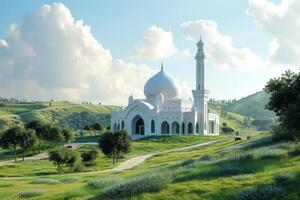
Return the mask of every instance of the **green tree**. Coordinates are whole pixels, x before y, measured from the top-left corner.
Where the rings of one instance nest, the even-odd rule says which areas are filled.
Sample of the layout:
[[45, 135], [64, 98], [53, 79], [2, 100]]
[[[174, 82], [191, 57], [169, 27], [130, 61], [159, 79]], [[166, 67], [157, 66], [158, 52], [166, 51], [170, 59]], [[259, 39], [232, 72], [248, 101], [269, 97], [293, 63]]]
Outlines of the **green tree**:
[[131, 144], [131, 140], [126, 131], [122, 130], [114, 133], [110, 132], [106, 132], [101, 138], [98, 143], [101, 150], [106, 156], [108, 156], [112, 157], [113, 165], [117, 162], [121, 155], [128, 153], [130, 150]]
[[66, 152], [66, 148], [64, 147], [57, 147], [57, 148], [53, 150], [48, 153], [49, 157], [49, 161], [50, 161], [55, 165], [57, 166], [57, 172], [60, 173], [62, 172], [63, 166], [65, 164]]
[[22, 159], [24, 162], [25, 155], [27, 150], [34, 147], [38, 141], [35, 130], [33, 129], [23, 129], [20, 135], [19, 144], [19, 145], [23, 150], [23, 155]]
[[61, 130], [61, 133], [64, 139], [64, 142], [69, 142], [73, 140], [74, 138], [74, 134], [70, 129], [64, 128]]
[[272, 79], [267, 83], [264, 89], [268, 95], [270, 93], [270, 99], [266, 106], [266, 108], [275, 112], [278, 117], [279, 124], [280, 128], [274, 128], [273, 133], [274, 139], [287, 139], [292, 140], [299, 139], [300, 135], [300, 97], [299, 93], [300, 89], [300, 73], [297, 74], [290, 71], [286, 71], [281, 77]]
[[60, 143], [64, 142], [64, 137], [62, 133], [60, 128], [55, 126], [51, 127], [50, 127], [48, 132], [45, 138], [48, 141], [56, 143]]
[[16, 151], [18, 146], [19, 146], [22, 132], [23, 130], [23, 128], [19, 126], [15, 126], [11, 128], [10, 128], [1, 134], [0, 141], [0, 146], [5, 149], [10, 149], [13, 153], [15, 162], [17, 162], [17, 155]]
[[26, 127], [28, 129], [33, 129], [35, 130], [38, 142], [38, 150], [39, 154], [41, 152], [41, 148], [42, 142], [46, 137], [50, 129], [50, 125], [42, 123], [41, 121], [36, 120], [34, 121], [33, 121], [27, 124]]
[[102, 125], [96, 122], [93, 126], [93, 129], [100, 132], [101, 131], [103, 130], [102, 126], [100, 126]]
[[81, 153], [81, 158], [83, 163], [84, 161], [85, 165], [90, 166], [88, 165], [93, 165], [98, 155], [98, 151], [93, 150], [91, 151]]

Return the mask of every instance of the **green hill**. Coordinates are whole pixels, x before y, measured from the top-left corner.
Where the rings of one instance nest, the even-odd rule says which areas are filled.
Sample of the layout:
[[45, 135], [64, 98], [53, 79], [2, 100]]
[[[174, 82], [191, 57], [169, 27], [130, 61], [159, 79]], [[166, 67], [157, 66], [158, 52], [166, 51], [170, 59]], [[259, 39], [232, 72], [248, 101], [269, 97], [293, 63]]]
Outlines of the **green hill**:
[[93, 105], [89, 104], [77, 104], [65, 101], [59, 102], [52, 102], [50, 107], [50, 102], [20, 102], [22, 103], [14, 102], [2, 102], [0, 105], [0, 129], [3, 129], [12, 125], [17, 124], [27, 123], [33, 120], [40, 120], [44, 122], [49, 123], [56, 124], [62, 127], [70, 127], [74, 129], [80, 129], [84, 126], [96, 122], [100, 122], [104, 127], [109, 126], [110, 122], [110, 117], [111, 111], [118, 106]]
[[267, 94], [263, 91], [261, 91], [241, 99], [232, 103], [225, 105], [222, 106], [222, 109], [226, 111], [235, 113], [250, 117], [254, 119], [261, 120], [267, 120], [269, 119], [274, 120], [276, 117], [274, 113], [270, 111], [265, 109], [265, 105], [266, 105], [269, 99], [269, 95]]

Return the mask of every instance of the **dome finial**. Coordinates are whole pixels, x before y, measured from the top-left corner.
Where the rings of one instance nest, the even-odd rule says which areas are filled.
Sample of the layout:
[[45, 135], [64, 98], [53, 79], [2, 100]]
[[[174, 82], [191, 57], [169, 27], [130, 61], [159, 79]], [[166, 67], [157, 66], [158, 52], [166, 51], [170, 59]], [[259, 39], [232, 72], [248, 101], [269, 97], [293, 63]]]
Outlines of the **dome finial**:
[[161, 62], [161, 71], [163, 71], [163, 62]]

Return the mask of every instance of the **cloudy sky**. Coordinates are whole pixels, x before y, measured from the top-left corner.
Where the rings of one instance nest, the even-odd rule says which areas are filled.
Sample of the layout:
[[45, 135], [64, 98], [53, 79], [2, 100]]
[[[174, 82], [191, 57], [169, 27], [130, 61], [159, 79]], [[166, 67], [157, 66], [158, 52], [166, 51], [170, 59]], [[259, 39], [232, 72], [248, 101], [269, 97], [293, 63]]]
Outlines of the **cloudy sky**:
[[186, 98], [190, 95], [189, 91], [195, 87], [195, 59], [196, 43], [200, 36], [205, 43], [206, 61], [206, 86], [211, 92], [211, 96], [218, 99], [240, 98], [261, 90], [269, 79], [279, 75], [287, 69], [298, 70], [300, 61], [300, 0], [217, 0], [206, 1], [192, 0], [154, 0], [150, 1], [142, 0], [120, 1], [116, 0], [106, 1], [91, 0], [87, 1], [37, 1], [29, 0], [25, 1], [1, 0], [0, 9], [0, 96], [36, 100], [68, 100], [77, 102], [84, 101], [102, 102], [108, 104], [125, 104], [130, 94], [142, 98], [145, 81], [159, 70], [162, 60], [166, 71], [176, 78], [181, 88], [182, 95]]

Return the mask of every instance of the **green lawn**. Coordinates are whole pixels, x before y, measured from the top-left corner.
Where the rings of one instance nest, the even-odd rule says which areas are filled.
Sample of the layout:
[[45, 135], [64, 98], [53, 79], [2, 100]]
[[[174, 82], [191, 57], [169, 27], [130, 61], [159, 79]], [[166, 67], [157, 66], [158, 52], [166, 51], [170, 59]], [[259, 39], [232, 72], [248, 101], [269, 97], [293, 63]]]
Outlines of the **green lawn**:
[[[147, 173], [159, 172], [169, 170], [176, 171], [176, 179], [164, 189], [158, 192], [139, 195], [131, 198], [136, 200], [165, 199], [169, 200], [182, 199], [208, 199], [229, 200], [234, 199], [236, 194], [244, 188], [254, 186], [258, 184], [273, 183], [273, 176], [279, 173], [288, 172], [296, 175], [290, 182], [285, 182], [283, 186], [296, 195], [300, 195], [295, 184], [299, 184], [299, 170], [300, 156], [292, 156], [288, 153], [300, 148], [300, 144], [288, 143], [281, 145], [276, 145], [265, 143], [259, 145], [255, 145], [264, 135], [258, 134], [250, 140], [246, 140], [234, 142], [232, 138], [226, 138], [209, 146], [201, 147], [189, 150], [183, 151], [172, 152], [155, 156], [133, 169], [127, 170], [121, 173], [72, 174], [70, 176], [79, 178], [77, 182], [65, 184], [59, 182], [53, 185], [41, 184], [33, 184], [31, 180], [36, 180], [41, 178], [28, 178], [13, 180], [1, 180], [0, 187], [0, 199], [5, 198], [12, 197], [23, 191], [35, 189], [41, 189], [45, 191], [44, 194], [32, 199], [71, 199], [75, 198], [82, 199], [88, 199], [94, 196], [101, 194], [105, 189], [92, 190], [87, 188], [87, 181], [99, 178], [110, 178], [127, 179]], [[152, 151], [148, 149], [142, 150], [138, 147], [151, 141], [156, 142], [152, 150], [156, 149], [155, 145], [166, 143], [166, 149], [176, 144], [191, 144], [187, 141], [196, 140], [193, 137], [180, 139], [175, 137], [170, 137], [168, 142], [163, 138], [152, 138], [148, 141], [145, 139], [134, 142], [134, 147], [138, 148], [132, 152], [145, 152]], [[220, 174], [219, 171], [231, 167], [240, 169], [233, 174]], [[105, 163], [105, 159], [100, 156], [97, 165], [103, 162], [101, 165], [110, 163], [109, 159]], [[252, 155], [250, 159], [237, 159], [243, 157], [245, 153]], [[36, 171], [40, 171], [43, 166], [43, 162], [34, 168]], [[85, 146], [81, 151], [88, 150], [96, 147], [90, 146]], [[49, 178], [58, 180], [62, 179], [65, 175]], [[24, 166], [17, 170], [25, 169], [30, 166]], [[46, 169], [50, 172], [52, 169]], [[253, 148], [249, 148], [251, 144]]]

